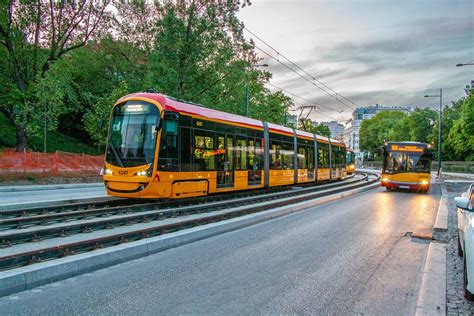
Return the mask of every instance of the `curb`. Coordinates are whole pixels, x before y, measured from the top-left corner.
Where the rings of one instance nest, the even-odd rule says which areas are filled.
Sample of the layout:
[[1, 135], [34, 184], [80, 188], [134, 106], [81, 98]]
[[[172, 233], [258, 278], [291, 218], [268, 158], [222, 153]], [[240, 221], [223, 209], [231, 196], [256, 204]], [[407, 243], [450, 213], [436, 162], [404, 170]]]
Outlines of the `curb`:
[[448, 193], [445, 187], [441, 185], [442, 195], [439, 204], [438, 211], [434, 227], [433, 235], [433, 239], [441, 242], [434, 241], [430, 243], [425, 263], [421, 271], [422, 275], [421, 286], [415, 311], [415, 315], [446, 315], [446, 237], [448, 226], [448, 212], [449, 202]]
[[442, 196], [440, 200], [436, 219], [434, 227], [434, 238], [437, 240], [444, 240], [448, 227], [448, 207], [449, 203], [448, 194], [445, 187], [441, 185], [442, 192]]
[[39, 286], [58, 281], [149, 255], [235, 230], [300, 211], [325, 203], [360, 193], [381, 186], [378, 182], [368, 186], [315, 199], [273, 209], [228, 220], [196, 227], [168, 234], [119, 245], [89, 253], [85, 253], [11, 270], [0, 272], [0, 297], [31, 289]]
[[429, 246], [427, 258], [424, 266], [421, 272], [422, 276], [421, 287], [415, 311], [415, 315], [446, 315], [446, 243], [440, 243], [432, 242]]
[[52, 190], [65, 189], [88, 188], [99, 187], [103, 187], [103, 183], [102, 182], [98, 183], [85, 183], [69, 184], [47, 185], [36, 185], [14, 186], [0, 186], [0, 192], [16, 192], [35, 191]]

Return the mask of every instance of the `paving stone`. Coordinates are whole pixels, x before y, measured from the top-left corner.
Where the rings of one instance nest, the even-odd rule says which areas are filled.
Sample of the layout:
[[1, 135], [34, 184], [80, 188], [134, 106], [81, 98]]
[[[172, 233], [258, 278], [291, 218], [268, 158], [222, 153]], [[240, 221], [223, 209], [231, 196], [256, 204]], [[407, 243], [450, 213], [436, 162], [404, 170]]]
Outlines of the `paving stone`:
[[457, 220], [456, 209], [453, 202], [454, 197], [459, 196], [467, 189], [467, 184], [448, 184], [448, 199], [449, 203], [448, 216], [448, 232], [447, 236], [448, 240], [446, 252], [447, 288], [447, 315], [472, 315], [474, 311], [474, 303], [468, 301], [464, 298], [463, 279], [463, 265], [462, 258], [457, 255]]

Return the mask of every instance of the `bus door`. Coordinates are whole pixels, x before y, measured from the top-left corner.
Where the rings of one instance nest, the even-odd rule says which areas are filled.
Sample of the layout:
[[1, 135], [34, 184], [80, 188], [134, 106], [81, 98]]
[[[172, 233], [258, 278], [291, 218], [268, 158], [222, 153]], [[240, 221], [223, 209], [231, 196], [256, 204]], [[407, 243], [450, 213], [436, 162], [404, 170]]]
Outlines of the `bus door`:
[[217, 165], [217, 188], [232, 188], [234, 185], [234, 144], [233, 135], [227, 134], [223, 134], [217, 133], [217, 147], [216, 151]]
[[262, 175], [262, 169], [261, 171], [263, 161], [261, 161], [261, 153], [264, 151], [261, 147], [261, 142], [257, 139], [253, 138], [249, 138], [248, 141], [248, 186], [257, 185], [261, 185]]

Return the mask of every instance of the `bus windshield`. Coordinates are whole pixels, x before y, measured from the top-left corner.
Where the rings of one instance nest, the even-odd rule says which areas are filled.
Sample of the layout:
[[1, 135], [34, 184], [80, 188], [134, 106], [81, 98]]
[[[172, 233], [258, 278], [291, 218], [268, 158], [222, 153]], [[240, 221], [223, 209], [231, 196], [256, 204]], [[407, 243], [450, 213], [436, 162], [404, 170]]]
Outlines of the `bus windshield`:
[[429, 172], [431, 167], [431, 155], [425, 152], [421, 153], [400, 152], [390, 151], [385, 155], [384, 168], [384, 172], [388, 173], [403, 172]]
[[121, 167], [133, 167], [152, 163], [154, 158], [158, 128], [160, 121], [160, 112], [154, 105], [146, 102], [138, 101], [129, 101], [125, 103], [115, 106], [112, 113], [112, 117], [110, 126], [108, 144], [106, 154], [106, 161], [113, 165]]

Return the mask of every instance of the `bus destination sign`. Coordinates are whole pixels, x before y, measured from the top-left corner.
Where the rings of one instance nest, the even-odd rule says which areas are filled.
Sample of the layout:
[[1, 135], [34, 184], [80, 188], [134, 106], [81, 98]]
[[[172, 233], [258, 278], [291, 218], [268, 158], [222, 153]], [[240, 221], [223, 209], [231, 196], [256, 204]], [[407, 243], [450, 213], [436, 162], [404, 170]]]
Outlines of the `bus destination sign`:
[[390, 148], [391, 151], [404, 152], [417, 152], [421, 153], [424, 152], [424, 147], [413, 145], [406, 145], [392, 144]]

